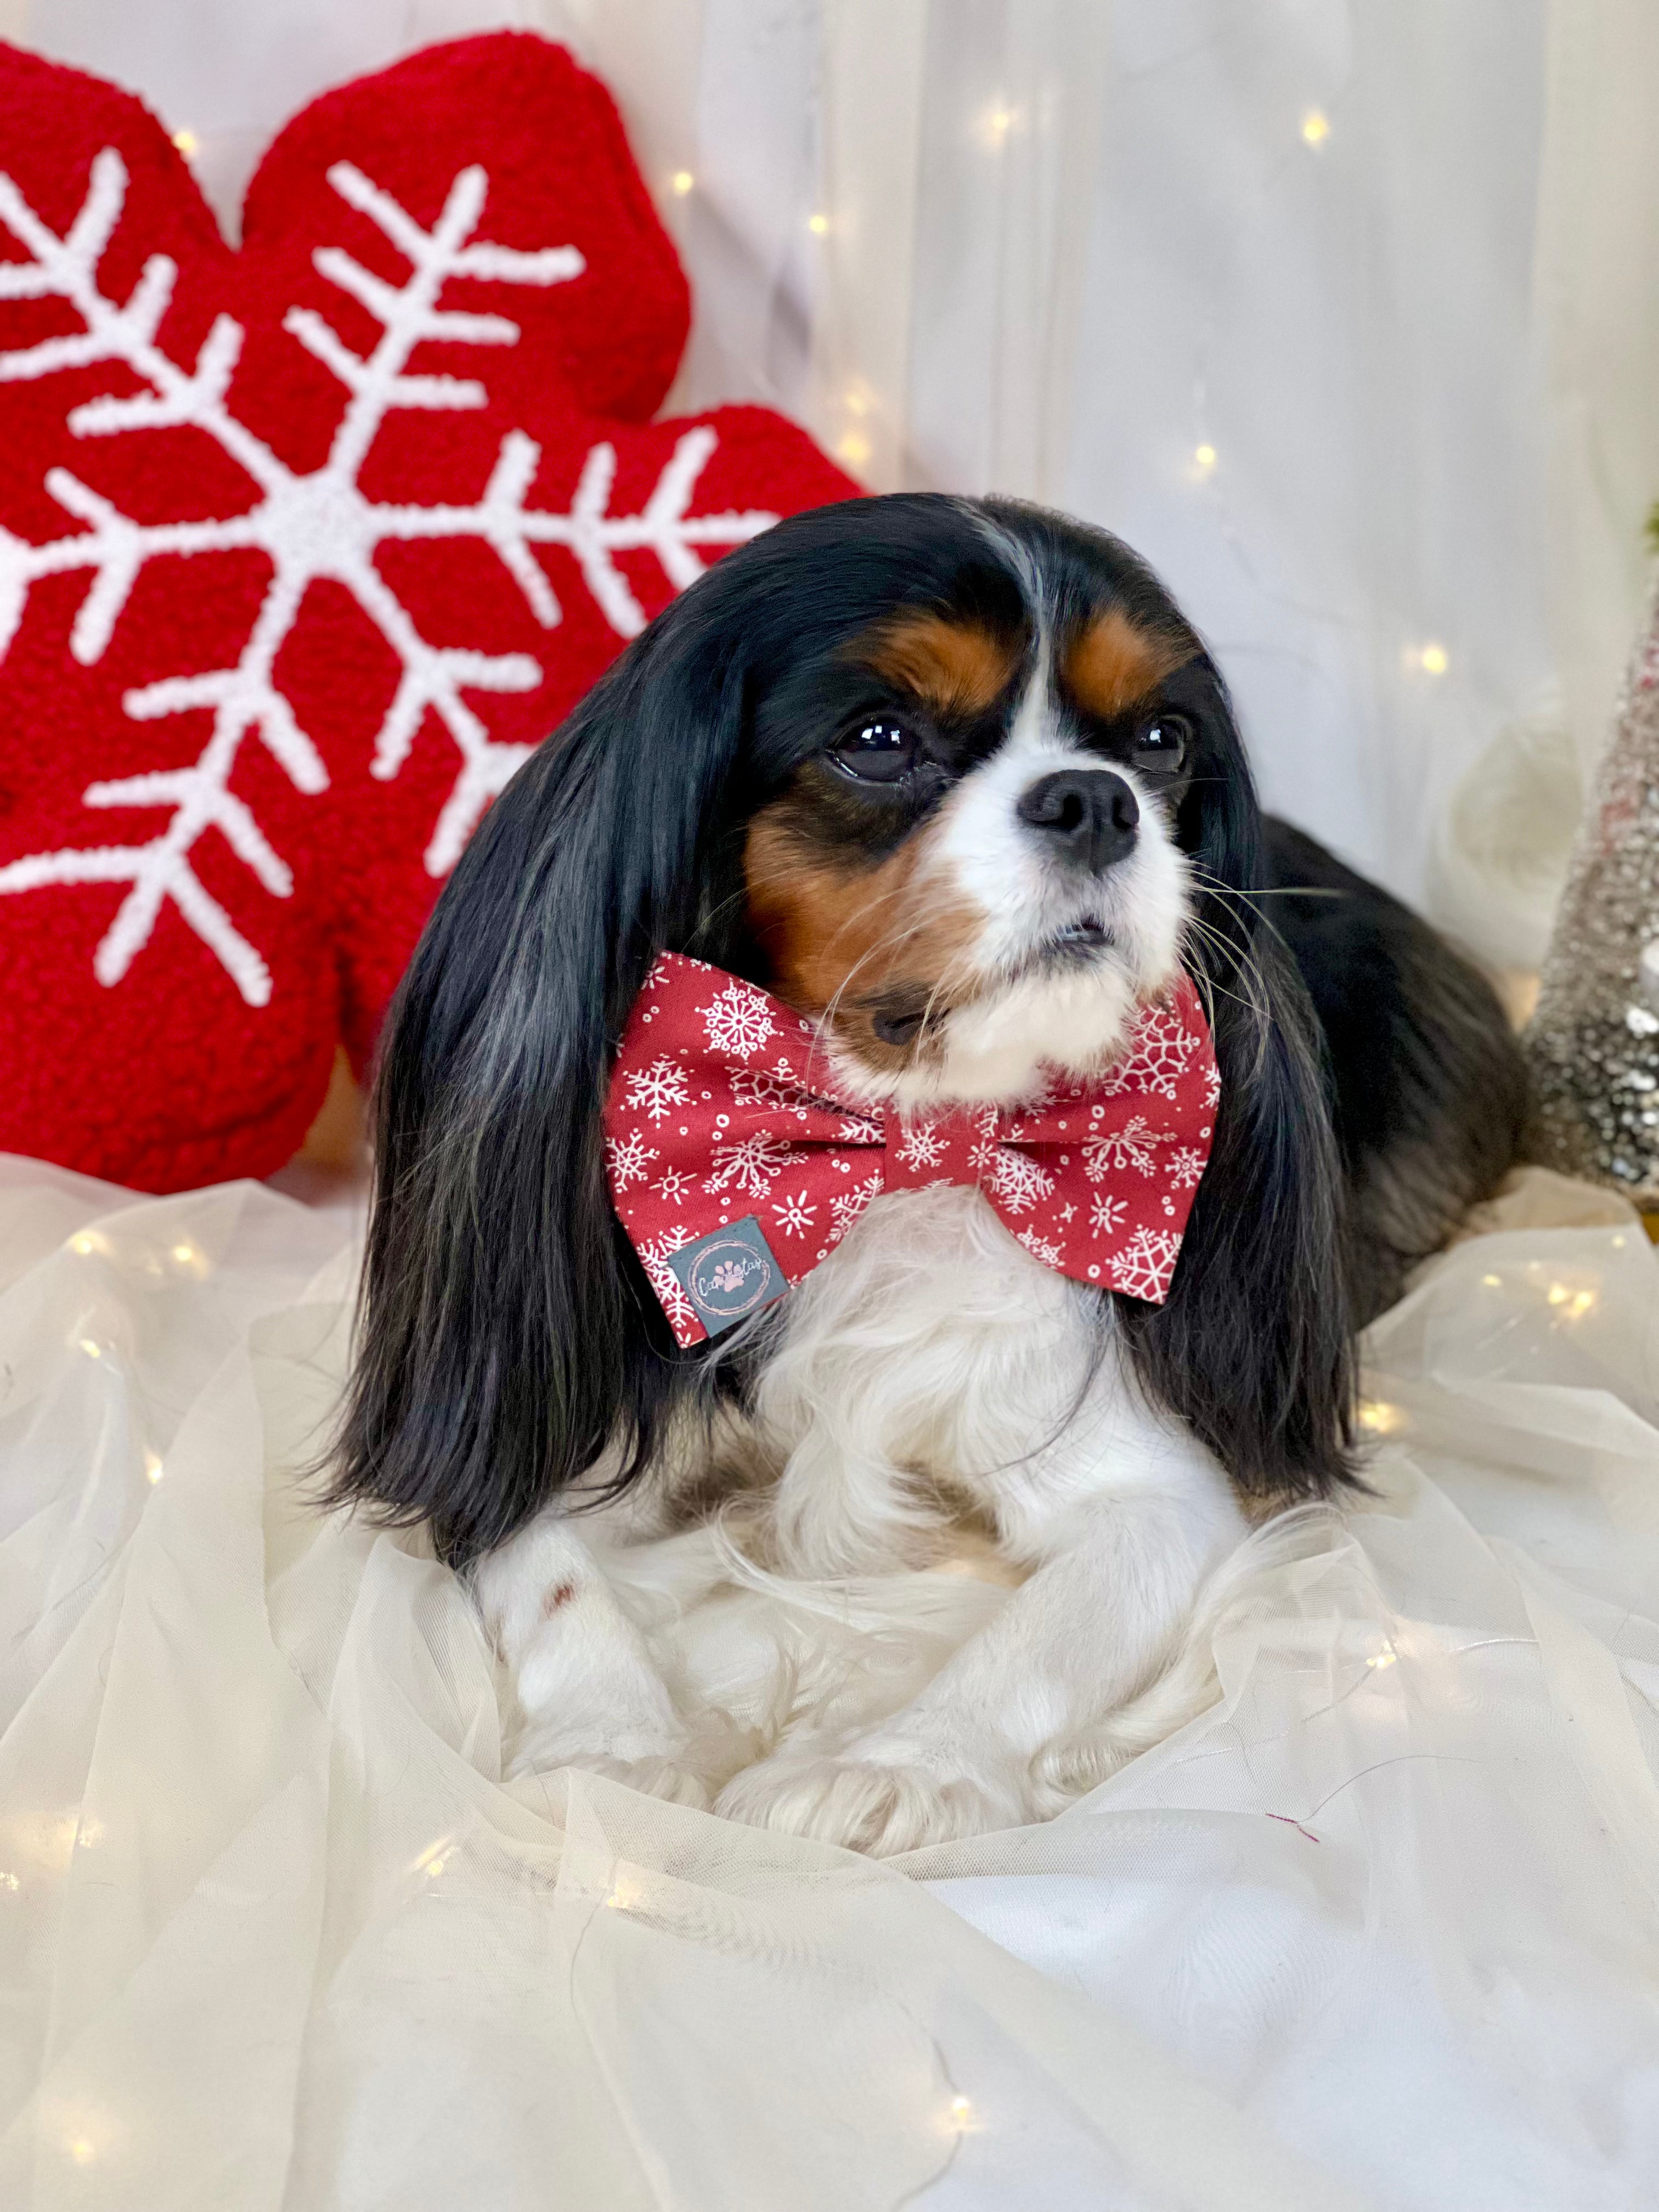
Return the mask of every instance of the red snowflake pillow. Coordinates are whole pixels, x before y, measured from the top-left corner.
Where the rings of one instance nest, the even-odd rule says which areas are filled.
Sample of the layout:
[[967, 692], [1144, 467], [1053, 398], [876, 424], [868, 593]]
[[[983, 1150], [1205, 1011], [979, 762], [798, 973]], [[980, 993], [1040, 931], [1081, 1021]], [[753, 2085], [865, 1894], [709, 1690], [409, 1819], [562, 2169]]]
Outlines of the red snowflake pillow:
[[319, 1108], [338, 1038], [360, 1067], [430, 902], [490, 798], [633, 635], [710, 560], [784, 514], [856, 489], [793, 425], [755, 408], [650, 425], [685, 342], [688, 293], [604, 89], [556, 46], [506, 33], [434, 48], [323, 97], [280, 134], [248, 190], [241, 252], [228, 250], [180, 155], [137, 100], [97, 80], [0, 46], [0, 1146], [153, 1189], [269, 1172], [290, 1155]]

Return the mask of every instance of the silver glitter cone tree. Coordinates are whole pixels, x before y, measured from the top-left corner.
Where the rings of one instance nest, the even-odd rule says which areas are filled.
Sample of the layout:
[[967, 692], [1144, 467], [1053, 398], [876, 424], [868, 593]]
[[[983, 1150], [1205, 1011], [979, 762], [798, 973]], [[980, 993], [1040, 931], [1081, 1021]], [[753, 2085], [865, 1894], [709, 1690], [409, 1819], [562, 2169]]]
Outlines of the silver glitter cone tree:
[[1540, 1158], [1555, 1168], [1616, 1186], [1644, 1207], [1659, 1206], [1659, 592], [1656, 592], [1620, 699], [1613, 738], [1599, 772], [1594, 801], [1581, 828], [1541, 977], [1538, 1005], [1525, 1040], [1537, 1094]]

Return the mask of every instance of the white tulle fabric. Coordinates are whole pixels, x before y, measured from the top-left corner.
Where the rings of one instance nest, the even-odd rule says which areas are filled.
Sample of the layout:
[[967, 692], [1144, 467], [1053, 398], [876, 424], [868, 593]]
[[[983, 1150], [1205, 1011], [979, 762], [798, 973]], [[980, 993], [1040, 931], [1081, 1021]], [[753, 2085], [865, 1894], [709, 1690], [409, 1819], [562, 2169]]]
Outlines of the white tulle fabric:
[[[586, 2212], [887, 2207], [1485, 2208], [1626, 2209], [1659, 2200], [1659, 1271], [1639, 1226], [1613, 1201], [1533, 1176], [1372, 1332], [1368, 1368], [1376, 1495], [1297, 1561], [1262, 1568], [1219, 1621], [1215, 1707], [1048, 1825], [877, 1865], [570, 1775], [503, 1784], [499, 1685], [463, 1590], [414, 1540], [313, 1514], [295, 1477], [339, 1383], [357, 1224], [246, 1186], [149, 1201], [28, 1163], [3, 1162], [0, 1181], [0, 2201], [15, 2212], [566, 2207]], [[726, 1592], [672, 1632], [692, 1650], [714, 1609], [748, 1634], [757, 1680], [789, 1639], [773, 1600]], [[999, 1595], [976, 1583], [963, 1620]]]

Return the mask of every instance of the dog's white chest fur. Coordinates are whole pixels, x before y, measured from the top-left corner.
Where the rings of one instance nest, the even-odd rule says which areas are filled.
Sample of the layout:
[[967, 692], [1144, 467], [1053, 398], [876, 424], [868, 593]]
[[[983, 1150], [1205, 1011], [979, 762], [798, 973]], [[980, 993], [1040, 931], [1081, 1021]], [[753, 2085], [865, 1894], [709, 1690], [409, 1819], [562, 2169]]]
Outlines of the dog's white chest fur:
[[[1224, 1471], [1177, 1422], [1146, 1403], [1091, 1293], [1039, 1264], [1014, 1241], [975, 1191], [948, 1187], [878, 1198], [832, 1256], [791, 1294], [755, 1396], [754, 1423], [779, 1475], [771, 1496], [773, 1545], [787, 1571], [812, 1578], [891, 1573], [937, 1556], [951, 1522], [971, 1512], [1025, 1580], [1010, 1601], [898, 1713], [851, 1736], [805, 1714], [772, 1754], [727, 1781], [716, 1809], [884, 1852], [1050, 1813], [1125, 1754], [1110, 1718], [1143, 1692], [1176, 1653], [1206, 1577], [1248, 1533]], [[478, 1589], [531, 1723], [536, 1765], [600, 1765], [644, 1787], [698, 1796], [693, 1735], [584, 1543], [584, 1522], [549, 1514], [481, 1568]], [[1197, 1708], [1185, 1683], [1163, 1701], [1160, 1733]]]
[[756, 1416], [774, 1453], [785, 1462], [775, 1504], [778, 1545], [790, 1568], [806, 1575], [878, 1572], [927, 1553], [928, 1534], [952, 1510], [969, 1506], [994, 1525], [1000, 1547], [1012, 1560], [1031, 1565], [1065, 1541], [1068, 1523], [1104, 1495], [1162, 1498], [1231, 1525], [1235, 1512], [1223, 1471], [1173, 1419], [1146, 1404], [1097, 1296], [1045, 1267], [1019, 1246], [975, 1190], [948, 1187], [878, 1197], [838, 1249], [792, 1295], [780, 1349], [768, 1364], [757, 1395]]

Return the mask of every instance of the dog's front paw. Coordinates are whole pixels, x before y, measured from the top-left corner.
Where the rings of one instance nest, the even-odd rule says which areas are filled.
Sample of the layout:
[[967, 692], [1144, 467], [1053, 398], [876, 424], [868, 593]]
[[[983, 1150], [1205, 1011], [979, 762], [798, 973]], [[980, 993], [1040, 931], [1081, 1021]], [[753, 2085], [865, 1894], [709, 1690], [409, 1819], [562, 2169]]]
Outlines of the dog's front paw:
[[572, 1767], [605, 1776], [643, 1793], [706, 1808], [711, 1791], [691, 1748], [691, 1733], [640, 1638], [580, 1540], [556, 1518], [545, 1516], [476, 1568], [472, 1583], [487, 1631], [512, 1679], [512, 1694], [505, 1702], [504, 1774], [509, 1783]]
[[785, 1749], [738, 1774], [722, 1790], [714, 1809], [727, 1818], [787, 1833], [811, 1837], [877, 1856], [890, 1856], [934, 1844], [1024, 1823], [1032, 1818], [1028, 1769], [1018, 1759], [997, 1753], [953, 1761], [874, 1736], [852, 1741], [834, 1754], [805, 1747]]

